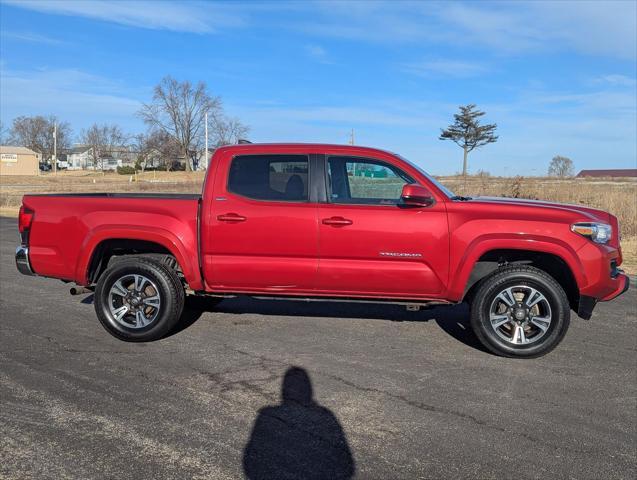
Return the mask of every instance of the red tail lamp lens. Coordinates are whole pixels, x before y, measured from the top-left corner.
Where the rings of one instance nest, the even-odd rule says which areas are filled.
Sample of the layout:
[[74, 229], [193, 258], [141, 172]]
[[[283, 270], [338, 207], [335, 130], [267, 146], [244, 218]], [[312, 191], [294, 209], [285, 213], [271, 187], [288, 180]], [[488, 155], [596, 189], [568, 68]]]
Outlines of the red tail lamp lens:
[[18, 222], [19, 232], [22, 233], [30, 228], [32, 222], [33, 216], [33, 211], [21, 205], [19, 212]]

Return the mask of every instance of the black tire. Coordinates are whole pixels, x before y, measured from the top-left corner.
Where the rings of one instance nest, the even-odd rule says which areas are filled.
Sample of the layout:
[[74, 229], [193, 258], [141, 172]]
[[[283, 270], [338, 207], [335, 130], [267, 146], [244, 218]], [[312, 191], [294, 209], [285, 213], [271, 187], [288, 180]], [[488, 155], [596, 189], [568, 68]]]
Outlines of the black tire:
[[[180, 318], [184, 307], [185, 295], [184, 288], [176, 272], [167, 266], [153, 259], [132, 256], [113, 263], [100, 277], [96, 287], [94, 304], [97, 317], [104, 328], [112, 335], [120, 340], [132, 342], [144, 342], [156, 340], [161, 338], [171, 331]], [[149, 287], [151, 292], [155, 291], [160, 300], [160, 304], [156, 311], [152, 307], [148, 308], [152, 313], [152, 320], [147, 324], [141, 327], [133, 326], [130, 314], [122, 320], [117, 320], [109, 303], [114, 301], [110, 291], [118, 280], [130, 278], [135, 275], [142, 276], [151, 282]]]
[[[481, 281], [472, 299], [471, 308], [471, 325], [477, 337], [489, 351], [502, 356], [516, 358], [535, 358], [547, 354], [561, 342], [567, 332], [570, 321], [570, 307], [568, 299], [562, 287], [546, 272], [530, 266], [508, 266], [499, 269]], [[542, 296], [542, 300], [529, 309], [525, 303], [531, 303]], [[506, 322], [500, 326], [495, 326], [501, 322]], [[548, 326], [545, 317], [550, 319]], [[508, 305], [513, 299], [513, 305]]]

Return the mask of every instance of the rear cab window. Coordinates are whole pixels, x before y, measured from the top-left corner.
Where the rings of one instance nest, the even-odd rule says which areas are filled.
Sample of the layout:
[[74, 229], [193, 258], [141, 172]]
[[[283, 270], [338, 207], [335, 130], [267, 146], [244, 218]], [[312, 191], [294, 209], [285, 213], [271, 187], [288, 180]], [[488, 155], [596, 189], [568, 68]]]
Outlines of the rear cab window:
[[228, 179], [227, 190], [232, 193], [255, 200], [271, 201], [308, 202], [309, 168], [309, 160], [307, 155], [244, 155], [233, 158], [230, 168]]

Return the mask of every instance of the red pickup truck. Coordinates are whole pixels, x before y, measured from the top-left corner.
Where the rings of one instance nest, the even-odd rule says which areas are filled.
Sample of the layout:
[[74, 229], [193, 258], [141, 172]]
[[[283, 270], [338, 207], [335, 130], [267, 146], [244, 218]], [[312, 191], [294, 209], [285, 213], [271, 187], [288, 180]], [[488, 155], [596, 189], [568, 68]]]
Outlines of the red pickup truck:
[[211, 160], [202, 195], [142, 194], [75, 194], [25, 195], [19, 217], [20, 244], [15, 259], [20, 272], [61, 279], [95, 291], [94, 306], [100, 322], [113, 336], [126, 341], [151, 341], [166, 335], [179, 321], [186, 295], [204, 295], [218, 299], [236, 295], [389, 302], [411, 306], [470, 303], [471, 324], [477, 336], [491, 352], [512, 357], [537, 357], [550, 351], [561, 341], [568, 329], [571, 309], [584, 319], [590, 318], [596, 302], [611, 300], [628, 289], [629, 279], [619, 268], [622, 261], [617, 218], [608, 213], [585, 207], [515, 199], [456, 196], [423, 171], [397, 154], [370, 148], [313, 144], [243, 144], [217, 148]]

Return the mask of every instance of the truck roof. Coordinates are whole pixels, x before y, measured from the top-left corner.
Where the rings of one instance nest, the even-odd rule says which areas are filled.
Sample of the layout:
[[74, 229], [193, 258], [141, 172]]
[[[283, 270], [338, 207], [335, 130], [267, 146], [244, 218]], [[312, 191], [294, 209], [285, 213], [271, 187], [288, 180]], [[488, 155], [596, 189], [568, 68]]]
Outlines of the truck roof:
[[216, 150], [245, 150], [249, 151], [254, 150], [273, 152], [282, 149], [297, 149], [303, 146], [309, 150], [321, 151], [322, 150], [349, 150], [353, 152], [377, 152], [392, 155], [396, 153], [377, 148], [359, 145], [341, 144], [317, 143], [293, 142], [277, 142], [269, 143], [265, 142], [263, 143], [245, 143], [222, 146]]

